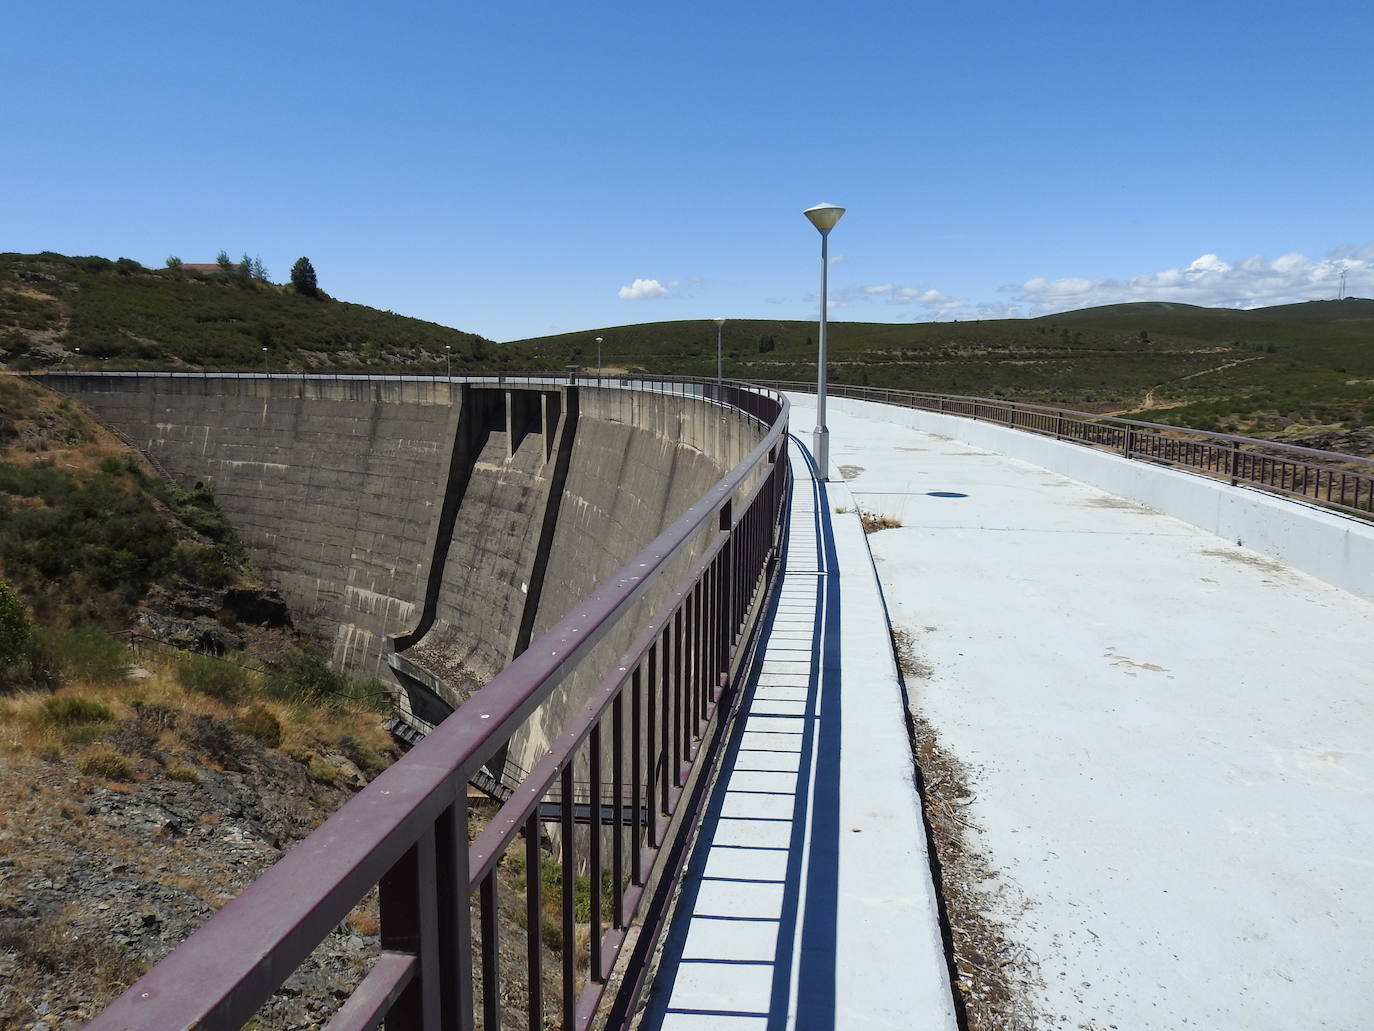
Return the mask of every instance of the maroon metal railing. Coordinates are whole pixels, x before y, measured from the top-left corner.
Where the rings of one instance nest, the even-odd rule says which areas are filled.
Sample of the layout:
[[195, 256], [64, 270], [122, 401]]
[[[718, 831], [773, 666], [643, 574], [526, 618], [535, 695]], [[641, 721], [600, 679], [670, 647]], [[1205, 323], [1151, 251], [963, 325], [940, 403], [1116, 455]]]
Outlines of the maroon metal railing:
[[[660, 920], [665, 866], [677, 856], [724, 721], [721, 713], [742, 664], [775, 568], [788, 487], [786, 399], [767, 390], [715, 384], [696, 391], [696, 403], [718, 403], [761, 423], [758, 447], [673, 524], [460, 708], [92, 1021], [93, 1031], [242, 1027], [374, 885], [380, 888], [381, 954], [329, 1024], [329, 1029], [438, 1029], [499, 1028], [503, 1020], [501, 895], [511, 887], [511, 862], [524, 862], [517, 889], [524, 894], [524, 1024], [545, 1027], [546, 952], [557, 956], [561, 1026], [582, 1029], [593, 1023], [633, 922]], [[552, 744], [469, 845], [475, 824], [467, 793], [468, 779], [500, 750], [607, 634], [641, 612], [640, 600], [704, 534], [710, 537], [699, 557], [592, 692], [563, 724]], [[574, 824], [573, 804], [563, 801], [557, 845], [541, 838], [540, 803], [551, 794], [572, 801], [577, 780], [589, 783], [590, 826]], [[622, 970], [612, 1012], [627, 1020], [644, 982], [645, 957], [636, 949], [637, 962]], [[545, 940], [544, 874], [549, 863], [555, 863], [561, 893], [554, 948]], [[579, 920], [577, 885], [586, 871], [586, 915]]]
[[[1031, 403], [831, 383], [827, 388], [830, 395], [908, 407], [978, 420], [1104, 449], [1126, 457], [1191, 471], [1360, 516], [1374, 516], [1374, 459], [1257, 439], [1106, 416]], [[815, 383], [759, 380], [760, 385], [793, 392], [815, 392]]]

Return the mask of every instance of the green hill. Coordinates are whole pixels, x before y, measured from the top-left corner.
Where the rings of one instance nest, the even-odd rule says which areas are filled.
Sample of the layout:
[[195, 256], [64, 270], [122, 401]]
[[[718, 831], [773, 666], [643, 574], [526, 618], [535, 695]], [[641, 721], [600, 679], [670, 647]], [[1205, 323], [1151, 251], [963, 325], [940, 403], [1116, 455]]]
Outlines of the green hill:
[[148, 269], [126, 258], [70, 257], [49, 253], [34, 255], [0, 253], [0, 362], [17, 369], [97, 363], [110, 368], [171, 367], [307, 369], [420, 366], [432, 372], [445, 368], [445, 347], [455, 369], [502, 367], [509, 352], [481, 336], [327, 297], [298, 295], [293, 289], [230, 273], [205, 273], [182, 269]]
[[[1118, 304], [1030, 319], [901, 324], [831, 322], [829, 335], [832, 382], [1035, 401], [1200, 428], [1261, 435], [1374, 454], [1374, 300], [1353, 298], [1245, 311], [1160, 302]], [[515, 342], [547, 363], [596, 364], [595, 336], [603, 336], [602, 359], [606, 367], [709, 376], [715, 373], [716, 325], [710, 320], [611, 327]], [[778, 380], [815, 380], [816, 324], [793, 321], [730, 320], [723, 331], [726, 376]]]

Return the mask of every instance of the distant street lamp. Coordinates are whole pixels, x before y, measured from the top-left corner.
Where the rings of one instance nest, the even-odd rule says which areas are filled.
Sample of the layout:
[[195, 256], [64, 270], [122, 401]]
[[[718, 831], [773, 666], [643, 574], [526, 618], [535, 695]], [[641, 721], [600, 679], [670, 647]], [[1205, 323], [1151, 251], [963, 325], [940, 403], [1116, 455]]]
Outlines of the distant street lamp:
[[596, 337], [595, 341], [597, 345], [597, 377], [599, 382], [602, 376], [602, 353], [601, 346], [603, 341], [603, 337]]
[[727, 320], [724, 318], [716, 318], [715, 321], [717, 325], [717, 386], [720, 387], [722, 379], [722, 336], [723, 326]]
[[268, 359], [268, 350], [267, 346], [262, 346], [261, 349], [263, 354], [264, 364], [264, 374], [269, 376]]
[[446, 378], [451, 379], [451, 345], [447, 344], [444, 347], [446, 362]]
[[803, 213], [821, 233], [821, 290], [820, 294], [817, 411], [813, 442], [813, 452], [816, 464], [815, 478], [824, 481], [828, 479], [829, 461], [829, 432], [826, 423], [827, 349], [828, 235], [845, 212], [844, 208], [826, 204], [822, 204], [806, 209]]

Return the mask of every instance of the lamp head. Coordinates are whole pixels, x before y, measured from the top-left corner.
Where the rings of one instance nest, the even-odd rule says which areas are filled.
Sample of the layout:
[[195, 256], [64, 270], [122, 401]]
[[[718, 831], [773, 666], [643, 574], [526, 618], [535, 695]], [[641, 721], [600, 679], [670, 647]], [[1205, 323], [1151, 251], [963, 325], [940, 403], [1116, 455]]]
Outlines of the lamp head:
[[727, 320], [727, 319], [723, 317], [719, 317], [712, 320], [719, 326], [723, 326]]
[[601, 344], [603, 342], [603, 338], [602, 337], [598, 337], [594, 339], [597, 344]]
[[845, 212], [844, 208], [828, 204], [820, 204], [807, 209], [803, 213], [821, 233], [825, 233], [834, 227]]

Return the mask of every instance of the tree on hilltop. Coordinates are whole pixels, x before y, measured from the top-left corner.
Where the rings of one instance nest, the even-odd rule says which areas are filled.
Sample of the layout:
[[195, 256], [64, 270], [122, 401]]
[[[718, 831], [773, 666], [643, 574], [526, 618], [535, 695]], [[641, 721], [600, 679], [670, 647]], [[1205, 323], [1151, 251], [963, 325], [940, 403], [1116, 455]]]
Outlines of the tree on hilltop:
[[297, 293], [313, 297], [318, 295], [318, 289], [316, 272], [308, 257], [302, 256], [292, 266], [290, 277], [292, 285]]

